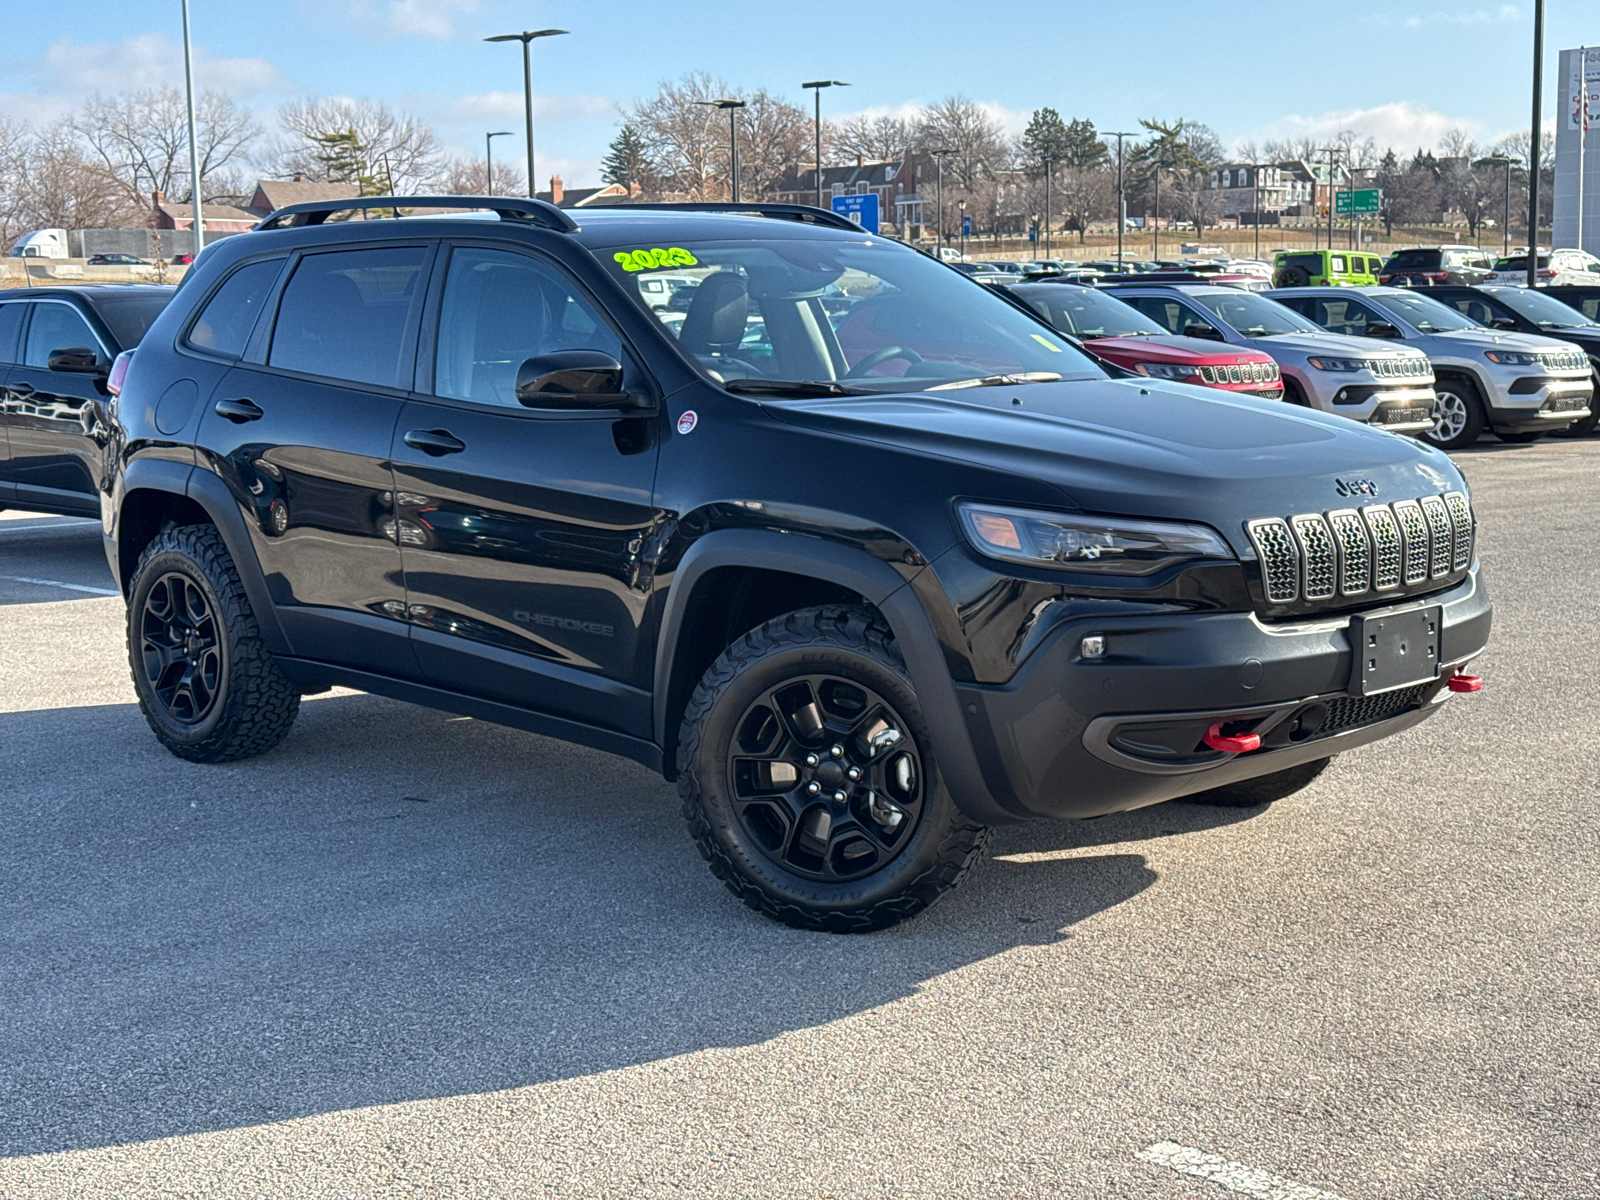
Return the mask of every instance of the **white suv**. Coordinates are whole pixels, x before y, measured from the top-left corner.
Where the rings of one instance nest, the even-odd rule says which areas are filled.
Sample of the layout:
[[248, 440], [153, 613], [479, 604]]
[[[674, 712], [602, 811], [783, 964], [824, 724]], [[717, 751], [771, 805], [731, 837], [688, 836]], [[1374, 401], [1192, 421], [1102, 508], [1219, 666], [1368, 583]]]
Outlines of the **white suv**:
[[[1537, 287], [1600, 285], [1600, 259], [1584, 251], [1575, 249], [1560, 249], [1549, 251], [1540, 249], [1536, 266]], [[1526, 285], [1528, 258], [1526, 252], [1499, 260], [1493, 272], [1481, 282], [1488, 284]]]

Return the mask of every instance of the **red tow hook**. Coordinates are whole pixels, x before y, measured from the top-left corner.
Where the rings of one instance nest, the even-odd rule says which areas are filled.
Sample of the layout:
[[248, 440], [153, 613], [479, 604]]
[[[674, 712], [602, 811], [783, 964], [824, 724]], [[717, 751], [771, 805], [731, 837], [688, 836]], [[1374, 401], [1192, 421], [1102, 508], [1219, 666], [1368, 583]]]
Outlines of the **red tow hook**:
[[1450, 691], [1456, 693], [1471, 693], [1481, 691], [1483, 684], [1480, 677], [1458, 672], [1450, 677], [1447, 682], [1447, 686]]
[[1214, 750], [1230, 753], [1246, 753], [1260, 749], [1261, 740], [1258, 735], [1252, 733], [1230, 736], [1221, 734], [1221, 727], [1226, 722], [1220, 721], [1212, 725], [1202, 739], [1203, 743]]

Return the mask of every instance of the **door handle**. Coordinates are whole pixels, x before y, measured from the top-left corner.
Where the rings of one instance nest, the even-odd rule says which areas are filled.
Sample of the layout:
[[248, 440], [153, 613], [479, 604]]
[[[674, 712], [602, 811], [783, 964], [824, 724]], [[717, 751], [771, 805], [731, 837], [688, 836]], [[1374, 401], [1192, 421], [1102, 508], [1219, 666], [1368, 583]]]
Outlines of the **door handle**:
[[409, 446], [435, 457], [464, 451], [466, 447], [464, 443], [445, 430], [412, 430], [405, 435], [403, 441]]
[[246, 397], [236, 399], [224, 399], [217, 402], [213, 409], [217, 414], [235, 423], [242, 423], [258, 419], [264, 415], [263, 410], [251, 400]]

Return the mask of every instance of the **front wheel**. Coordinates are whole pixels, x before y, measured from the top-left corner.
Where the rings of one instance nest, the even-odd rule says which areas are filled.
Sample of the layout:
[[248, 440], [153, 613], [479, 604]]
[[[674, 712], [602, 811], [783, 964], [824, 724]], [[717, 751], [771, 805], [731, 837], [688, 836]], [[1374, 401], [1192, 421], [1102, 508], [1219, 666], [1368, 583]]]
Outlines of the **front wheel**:
[[989, 831], [960, 812], [940, 775], [929, 731], [893, 637], [875, 613], [865, 608], [827, 606], [805, 609], [774, 619], [736, 641], [709, 668], [690, 699], [679, 735], [678, 782], [689, 832], [716, 876], [749, 907], [793, 927], [844, 933], [880, 929], [919, 913], [963, 881], [987, 843]]
[[1437, 381], [1435, 385], [1436, 401], [1434, 412], [1435, 423], [1433, 429], [1419, 435], [1422, 439], [1444, 450], [1456, 450], [1470, 445], [1477, 441], [1484, 429], [1487, 416], [1484, 405], [1475, 388], [1470, 384], [1451, 379]]
[[138, 704], [155, 736], [175, 755], [198, 763], [231, 761], [268, 751], [286, 736], [298, 712], [299, 690], [279, 672], [264, 644], [236, 568], [215, 526], [172, 527], [158, 535], [142, 552], [131, 582], [128, 612], [128, 649]]

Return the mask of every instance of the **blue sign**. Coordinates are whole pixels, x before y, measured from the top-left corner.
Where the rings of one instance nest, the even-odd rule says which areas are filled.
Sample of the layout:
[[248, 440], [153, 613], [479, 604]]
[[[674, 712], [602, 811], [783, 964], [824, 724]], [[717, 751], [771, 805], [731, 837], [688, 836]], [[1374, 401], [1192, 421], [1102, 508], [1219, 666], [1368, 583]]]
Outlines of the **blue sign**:
[[972, 232], [972, 226], [971, 217], [967, 215], [962, 215], [962, 232], [963, 236], [971, 236]]
[[1030, 226], [1028, 233], [1028, 240], [1032, 243], [1036, 242], [1037, 238], [1037, 228]]
[[860, 195], [845, 195], [832, 197], [831, 203], [832, 211], [846, 217], [869, 233], [877, 234], [879, 230], [879, 198], [874, 192]]

